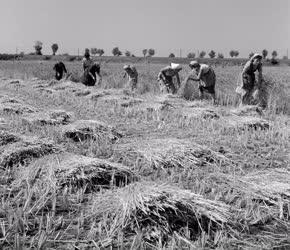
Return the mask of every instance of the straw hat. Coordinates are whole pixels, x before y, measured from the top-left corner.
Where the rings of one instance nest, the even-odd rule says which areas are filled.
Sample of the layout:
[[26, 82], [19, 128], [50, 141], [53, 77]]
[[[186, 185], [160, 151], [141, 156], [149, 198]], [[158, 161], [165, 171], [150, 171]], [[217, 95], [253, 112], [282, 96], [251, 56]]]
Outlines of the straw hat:
[[171, 68], [175, 70], [181, 70], [182, 68], [180, 64], [171, 63]]

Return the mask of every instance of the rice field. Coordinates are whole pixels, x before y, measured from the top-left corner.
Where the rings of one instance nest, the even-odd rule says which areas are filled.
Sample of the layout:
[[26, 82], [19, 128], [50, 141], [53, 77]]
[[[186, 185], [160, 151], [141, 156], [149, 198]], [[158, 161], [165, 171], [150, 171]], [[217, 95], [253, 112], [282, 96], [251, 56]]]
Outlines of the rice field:
[[[66, 63], [68, 71], [72, 73], [72, 79], [58, 82], [53, 79], [53, 61], [18, 61], [14, 62], [0, 62], [0, 214], [0, 249], [290, 249], [290, 243], [290, 82], [289, 66], [264, 67], [265, 80], [270, 89], [268, 109], [263, 111], [254, 106], [239, 108], [234, 91], [241, 66], [213, 65], [217, 78], [218, 102], [213, 106], [210, 101], [197, 99], [197, 86], [192, 87], [193, 94], [189, 100], [182, 98], [185, 92], [180, 91], [177, 96], [160, 94], [157, 79], [158, 70], [165, 65], [152, 63], [136, 63], [140, 81], [136, 94], [127, 90], [121, 63], [102, 62], [101, 71], [103, 78], [101, 86], [88, 88], [77, 82], [81, 72], [80, 61]], [[190, 69], [185, 64], [181, 74], [183, 80]]]

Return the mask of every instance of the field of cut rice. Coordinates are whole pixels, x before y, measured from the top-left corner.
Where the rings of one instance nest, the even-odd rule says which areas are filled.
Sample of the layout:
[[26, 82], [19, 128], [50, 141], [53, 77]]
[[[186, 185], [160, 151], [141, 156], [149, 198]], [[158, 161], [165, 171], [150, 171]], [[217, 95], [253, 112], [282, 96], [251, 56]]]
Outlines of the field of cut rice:
[[[290, 72], [288, 66], [264, 67], [265, 82], [269, 92], [268, 109], [262, 110], [254, 106], [238, 107], [234, 91], [241, 67], [216, 65], [214, 69], [217, 76], [217, 105], [212, 105], [210, 101], [197, 99], [197, 86], [184, 86], [177, 95], [160, 95], [157, 80], [158, 71], [165, 65], [150, 63], [136, 63], [140, 81], [137, 91], [133, 93], [126, 88], [126, 80], [122, 76], [122, 64], [111, 62], [101, 64], [103, 79], [101, 86], [87, 87], [78, 82], [81, 72], [81, 62], [66, 62], [68, 70], [72, 75], [71, 79], [58, 81], [53, 79], [53, 61], [0, 62], [0, 249], [290, 249]], [[181, 76], [182, 80], [190, 70], [184, 64]]]

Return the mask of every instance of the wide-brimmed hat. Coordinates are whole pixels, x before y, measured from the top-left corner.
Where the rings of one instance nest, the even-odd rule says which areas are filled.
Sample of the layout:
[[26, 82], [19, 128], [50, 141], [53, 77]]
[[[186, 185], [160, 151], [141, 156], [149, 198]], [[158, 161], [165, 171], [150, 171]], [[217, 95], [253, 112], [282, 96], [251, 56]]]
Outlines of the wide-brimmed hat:
[[170, 64], [172, 65], [170, 65], [172, 69], [177, 70], [181, 70], [182, 68], [180, 64], [172, 63]]
[[261, 54], [257, 53], [255, 53], [251, 58], [251, 60], [258, 59], [262, 59], [263, 57]]

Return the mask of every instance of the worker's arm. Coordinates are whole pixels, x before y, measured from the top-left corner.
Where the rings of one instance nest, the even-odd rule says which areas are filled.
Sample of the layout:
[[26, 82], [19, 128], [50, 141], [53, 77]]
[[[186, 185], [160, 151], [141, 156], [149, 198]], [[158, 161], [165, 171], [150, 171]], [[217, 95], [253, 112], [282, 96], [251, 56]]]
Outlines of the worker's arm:
[[67, 70], [64, 64], [63, 65], [63, 70], [67, 75]]
[[176, 76], [178, 88], [179, 88], [181, 84], [180, 80], [179, 73], [176, 73]]
[[123, 77], [124, 79], [127, 75], [127, 72], [124, 72]]
[[82, 65], [84, 72], [86, 68], [85, 67], [85, 61], [83, 59], [82, 64]]
[[90, 71], [89, 74], [94, 81], [96, 81], [96, 79], [92, 73]]
[[262, 83], [263, 78], [262, 73], [262, 65], [260, 65], [257, 70], [258, 70], [257, 85], [258, 88], [260, 88]]
[[164, 69], [162, 69], [159, 74], [159, 78], [164, 81], [166, 81], [166, 75], [165, 74], [166, 70]]
[[97, 82], [98, 85], [101, 84], [102, 80], [102, 77], [100, 71], [100, 67], [101, 66], [97, 65], [96, 73], [98, 77], [98, 84]]
[[196, 81], [200, 81], [201, 79], [201, 77], [203, 73], [203, 69], [201, 68], [200, 67], [199, 72], [196, 79], [194, 80]]

